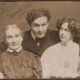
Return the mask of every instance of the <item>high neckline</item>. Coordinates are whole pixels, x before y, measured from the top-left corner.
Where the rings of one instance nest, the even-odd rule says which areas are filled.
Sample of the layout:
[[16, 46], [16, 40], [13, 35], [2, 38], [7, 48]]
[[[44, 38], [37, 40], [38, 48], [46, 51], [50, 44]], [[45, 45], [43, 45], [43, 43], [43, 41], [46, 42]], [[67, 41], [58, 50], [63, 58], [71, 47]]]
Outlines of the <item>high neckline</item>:
[[7, 50], [7, 51], [11, 53], [15, 51], [18, 52], [20, 52], [22, 50], [22, 46], [20, 46], [17, 50], [13, 50], [8, 47]]

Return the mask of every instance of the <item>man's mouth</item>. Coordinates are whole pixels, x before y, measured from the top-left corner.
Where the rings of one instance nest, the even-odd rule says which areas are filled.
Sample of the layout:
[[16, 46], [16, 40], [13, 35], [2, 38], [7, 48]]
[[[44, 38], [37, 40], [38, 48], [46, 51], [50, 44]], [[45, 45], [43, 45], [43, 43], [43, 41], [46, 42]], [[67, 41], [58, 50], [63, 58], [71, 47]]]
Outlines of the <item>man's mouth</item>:
[[38, 33], [38, 35], [42, 35], [44, 33]]
[[12, 46], [15, 46], [19, 44], [17, 44], [12, 44]]

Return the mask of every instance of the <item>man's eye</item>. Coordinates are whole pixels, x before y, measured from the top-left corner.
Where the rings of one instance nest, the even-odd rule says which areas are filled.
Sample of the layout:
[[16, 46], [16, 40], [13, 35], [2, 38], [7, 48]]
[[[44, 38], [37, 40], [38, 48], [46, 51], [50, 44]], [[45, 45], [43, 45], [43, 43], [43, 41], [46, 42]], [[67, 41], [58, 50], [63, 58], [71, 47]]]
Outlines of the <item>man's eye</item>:
[[42, 24], [42, 26], [45, 26], [47, 24]]
[[38, 24], [34, 24], [35, 28], [36, 27], [40, 26]]
[[19, 37], [21, 35], [17, 35], [14, 37]]

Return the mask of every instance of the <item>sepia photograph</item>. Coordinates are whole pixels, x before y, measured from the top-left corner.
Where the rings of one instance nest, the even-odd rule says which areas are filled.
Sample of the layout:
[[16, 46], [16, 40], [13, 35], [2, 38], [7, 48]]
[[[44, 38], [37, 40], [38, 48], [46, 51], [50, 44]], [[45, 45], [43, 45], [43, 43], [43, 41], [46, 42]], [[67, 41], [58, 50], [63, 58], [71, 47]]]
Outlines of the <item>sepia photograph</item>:
[[0, 1], [0, 79], [80, 79], [80, 1], [75, 1], [67, 0], [69, 1], [61, 0], [62, 1], [52, 0], [48, 1], [48, 0], [23, 0], [16, 0], [12, 1], [8, 0], [2, 0], [4, 1]]

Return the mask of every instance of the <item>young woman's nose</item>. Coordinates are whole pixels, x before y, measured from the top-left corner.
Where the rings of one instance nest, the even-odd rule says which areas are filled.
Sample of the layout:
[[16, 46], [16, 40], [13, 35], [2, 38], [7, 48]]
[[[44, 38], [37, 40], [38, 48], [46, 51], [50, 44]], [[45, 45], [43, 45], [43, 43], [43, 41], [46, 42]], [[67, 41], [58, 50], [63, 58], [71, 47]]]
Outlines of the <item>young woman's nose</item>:
[[61, 35], [64, 35], [65, 31], [63, 30], [60, 31]]

